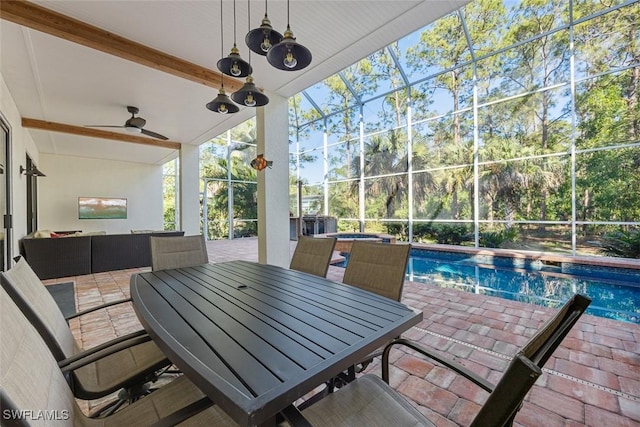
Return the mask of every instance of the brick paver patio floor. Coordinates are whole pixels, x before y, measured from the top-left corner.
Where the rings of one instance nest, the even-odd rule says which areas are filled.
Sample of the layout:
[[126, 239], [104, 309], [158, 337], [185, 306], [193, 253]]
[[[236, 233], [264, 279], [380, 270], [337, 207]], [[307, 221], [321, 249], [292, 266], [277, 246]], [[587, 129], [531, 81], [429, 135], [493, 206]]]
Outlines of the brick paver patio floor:
[[[536, 427], [577, 426], [617, 427], [640, 426], [640, 326], [585, 314], [545, 367], [543, 376], [537, 381], [516, 418], [515, 425]], [[403, 296], [403, 303], [423, 310], [425, 320], [402, 335], [455, 358], [473, 371], [495, 383], [516, 351], [552, 313], [551, 309], [533, 305], [406, 281]], [[400, 350], [392, 352], [391, 385], [410, 400], [438, 426], [468, 425], [486, 397], [486, 393], [444, 368]], [[86, 348], [141, 327], [131, 307], [128, 303], [73, 321], [71, 325], [74, 334]], [[78, 310], [109, 301], [129, 296], [129, 279], [131, 274], [145, 269], [134, 269], [52, 280], [47, 280], [46, 284], [74, 281], [76, 286], [76, 302]], [[210, 261], [215, 262], [238, 259], [257, 261], [257, 239], [207, 242]], [[327, 277], [341, 281], [343, 269], [331, 266]], [[380, 374], [379, 360], [368, 367], [369, 372]], [[296, 242], [291, 242], [292, 254]], [[82, 409], [89, 410], [85, 402]]]

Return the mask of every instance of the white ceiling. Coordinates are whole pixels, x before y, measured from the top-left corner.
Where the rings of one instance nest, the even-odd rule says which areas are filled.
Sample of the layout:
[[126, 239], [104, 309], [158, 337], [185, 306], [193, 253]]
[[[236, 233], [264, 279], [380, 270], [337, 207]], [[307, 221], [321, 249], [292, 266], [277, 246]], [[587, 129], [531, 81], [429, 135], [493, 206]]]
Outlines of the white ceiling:
[[[238, 114], [222, 115], [207, 110], [204, 105], [218, 95], [216, 89], [169, 74], [4, 20], [0, 20], [0, 70], [22, 117], [80, 126], [102, 124], [122, 125], [130, 116], [125, 106], [132, 105], [140, 108], [140, 116], [147, 120], [146, 129], [165, 135], [172, 141], [198, 145], [254, 115], [254, 109], [242, 108]], [[281, 71], [270, 66], [264, 57], [251, 53], [254, 82], [268, 93], [288, 97], [320, 81], [407, 34], [464, 5], [469, 0], [352, 0], [348, 1], [290, 0], [290, 24], [298, 42], [309, 48], [313, 55], [312, 63], [306, 69], [294, 72]], [[233, 1], [223, 1], [224, 31], [224, 52], [220, 52], [220, 1], [138, 1], [62, 0], [58, 1], [38, 1], [34, 3], [152, 48], [216, 71], [216, 61], [228, 54], [233, 44]], [[177, 150], [40, 130], [30, 130], [38, 149], [44, 153], [161, 164], [175, 156]], [[249, 26], [246, 0], [236, 0], [237, 44], [243, 59], [248, 60], [249, 51], [243, 41]], [[286, 26], [287, 3], [283, 0], [268, 1], [268, 10], [274, 29], [282, 33]], [[251, 28], [258, 27], [265, 11], [265, 2], [253, 0], [251, 4]]]

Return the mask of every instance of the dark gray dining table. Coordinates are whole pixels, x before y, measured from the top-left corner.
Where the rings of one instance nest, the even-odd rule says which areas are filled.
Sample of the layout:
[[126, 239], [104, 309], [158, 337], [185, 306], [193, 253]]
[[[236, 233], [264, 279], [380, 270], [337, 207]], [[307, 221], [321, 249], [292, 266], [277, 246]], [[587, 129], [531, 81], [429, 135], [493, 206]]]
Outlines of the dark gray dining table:
[[174, 364], [210, 398], [241, 426], [266, 425], [274, 423], [276, 414], [289, 407], [293, 402], [352, 366], [368, 354], [422, 320], [422, 313], [405, 305], [358, 288], [300, 272], [279, 267], [243, 261], [233, 261], [195, 267], [134, 274], [131, 279], [131, 294], [134, 308], [142, 324], [156, 343]]

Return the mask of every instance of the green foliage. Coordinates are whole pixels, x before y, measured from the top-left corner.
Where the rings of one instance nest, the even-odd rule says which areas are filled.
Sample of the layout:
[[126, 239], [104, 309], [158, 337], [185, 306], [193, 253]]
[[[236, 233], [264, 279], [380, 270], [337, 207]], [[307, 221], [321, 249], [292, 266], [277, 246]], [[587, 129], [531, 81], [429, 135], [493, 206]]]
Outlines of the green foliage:
[[[256, 187], [257, 171], [250, 166], [251, 160], [256, 157], [255, 140], [255, 120], [249, 120], [231, 130], [231, 144], [227, 144], [227, 135], [216, 138], [200, 147], [200, 162], [201, 176], [206, 179], [207, 187], [201, 189], [206, 196], [208, 217], [207, 222], [210, 239], [228, 238], [229, 233], [229, 220], [234, 222], [234, 236], [244, 237], [257, 234], [256, 226], [252, 221], [243, 221], [257, 219], [257, 210]], [[233, 218], [229, 218], [229, 196], [232, 196], [233, 210]], [[231, 178], [231, 187], [227, 184]]]
[[163, 214], [164, 222], [164, 230], [174, 230], [176, 229], [176, 225], [175, 208], [174, 206], [165, 206]]
[[483, 247], [498, 248], [502, 247], [504, 243], [509, 242], [515, 242], [518, 237], [518, 230], [513, 227], [509, 227], [501, 230], [495, 231], [488, 231], [480, 233], [480, 246]]
[[176, 188], [175, 171], [177, 164], [177, 160], [175, 160], [163, 165], [163, 210], [164, 230], [175, 230], [177, 226], [176, 221], [176, 201], [175, 192]]
[[604, 236], [604, 240], [603, 249], [606, 254], [611, 256], [631, 258], [640, 258], [640, 230], [624, 231], [626, 230], [619, 230], [619, 231], [608, 233]]
[[400, 222], [396, 223], [384, 223], [386, 229], [385, 233], [395, 236], [398, 241], [408, 241], [408, 223], [404, 222]]
[[257, 236], [258, 233], [257, 228], [257, 221], [244, 221], [242, 222], [236, 222], [234, 225], [234, 238], [250, 237]]
[[[434, 223], [413, 222], [414, 240], [458, 244], [473, 241], [470, 219], [483, 221], [480, 245], [496, 248], [526, 237], [521, 246], [561, 247], [544, 231], [547, 223], [564, 226], [571, 221], [594, 222], [637, 223], [640, 216], [640, 18], [640, 2], [574, 1], [571, 8], [566, 0], [524, 0], [517, 2], [477, 0], [425, 27], [422, 31], [375, 53], [320, 83], [310, 94], [323, 94], [315, 100], [324, 114], [312, 108], [304, 112], [299, 94], [290, 103], [294, 139], [320, 148], [326, 125], [329, 199], [329, 214], [349, 221], [339, 221], [339, 229], [357, 230], [362, 208], [368, 227], [382, 226], [390, 235], [407, 236], [408, 218]], [[324, 155], [321, 148], [301, 155], [300, 161], [319, 167]], [[614, 247], [634, 246], [631, 237], [617, 236]], [[515, 224], [520, 224], [529, 231], [519, 237]], [[601, 240], [605, 226], [589, 239]], [[360, 142], [360, 121], [364, 129], [364, 139]], [[415, 83], [408, 89], [404, 77]], [[381, 223], [379, 219], [399, 221]], [[400, 76], [398, 63], [405, 73]], [[412, 126], [408, 126], [410, 110]]]
[[416, 241], [427, 242], [434, 242], [441, 244], [450, 244], [459, 245], [471, 239], [470, 230], [466, 225], [462, 224], [421, 223], [416, 223], [414, 226], [414, 238]]

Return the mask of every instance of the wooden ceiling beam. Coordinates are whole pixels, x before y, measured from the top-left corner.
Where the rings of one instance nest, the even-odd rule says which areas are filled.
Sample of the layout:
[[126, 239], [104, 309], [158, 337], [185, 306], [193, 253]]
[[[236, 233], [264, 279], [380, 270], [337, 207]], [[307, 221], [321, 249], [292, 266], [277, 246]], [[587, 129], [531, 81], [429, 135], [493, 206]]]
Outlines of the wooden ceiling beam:
[[[198, 83], [214, 88], [219, 89], [221, 85], [221, 73], [195, 64], [127, 39], [97, 27], [26, 1], [2, 0], [0, 7], [0, 17], [5, 20], [88, 47]], [[224, 80], [226, 89], [230, 92], [234, 92], [242, 87], [244, 82], [225, 75]]]
[[150, 137], [145, 137], [97, 129], [58, 123], [28, 118], [22, 118], [22, 126], [27, 128], [71, 134], [88, 137], [113, 140], [123, 142], [134, 143], [164, 148], [179, 150], [181, 146], [180, 142], [151, 139]]

